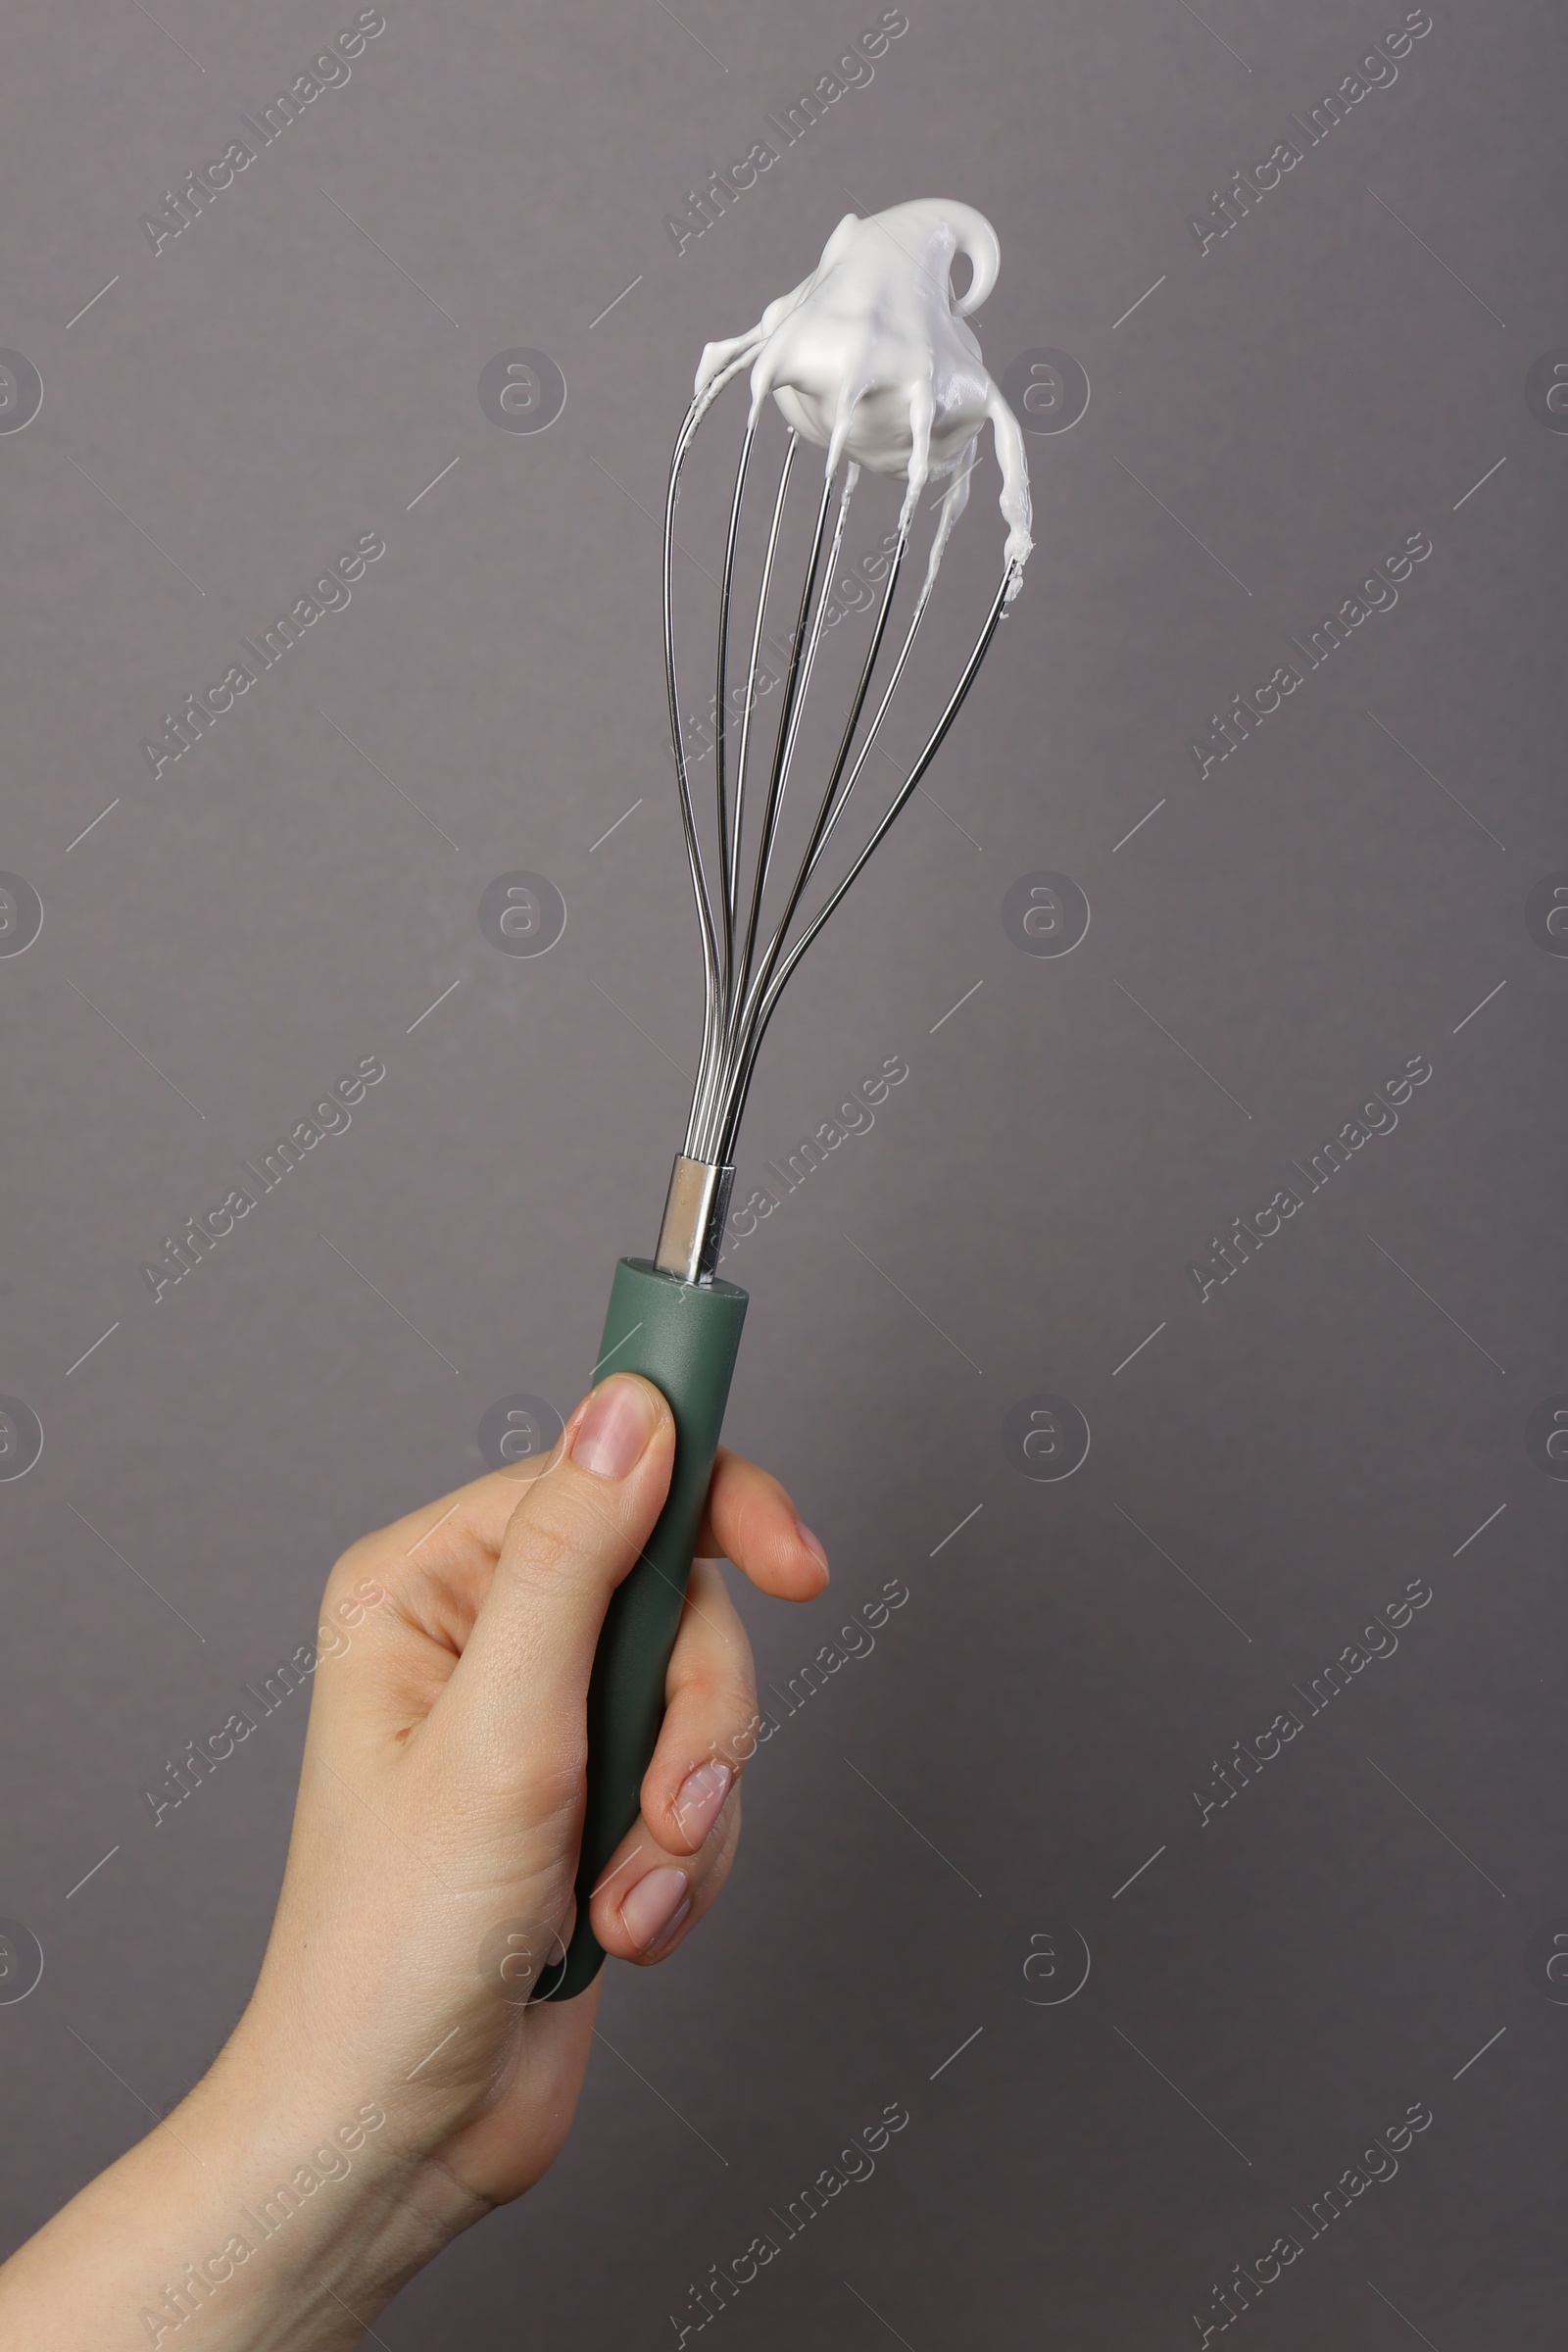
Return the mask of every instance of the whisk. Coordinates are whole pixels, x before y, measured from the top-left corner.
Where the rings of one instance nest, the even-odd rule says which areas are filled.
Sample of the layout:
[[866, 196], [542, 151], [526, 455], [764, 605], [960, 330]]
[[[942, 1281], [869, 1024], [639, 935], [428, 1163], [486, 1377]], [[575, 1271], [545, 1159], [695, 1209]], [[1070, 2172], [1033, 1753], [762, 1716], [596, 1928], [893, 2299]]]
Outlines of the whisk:
[[[926, 199], [839, 223], [811, 276], [768, 308], [749, 334], [708, 346], [672, 455], [663, 527], [663, 648], [678, 804], [701, 935], [705, 988], [703, 1043], [683, 1150], [674, 1159], [655, 1257], [619, 1260], [594, 1377], [623, 1368], [648, 1376], [670, 1401], [678, 1438], [670, 1494], [645, 1552], [613, 1595], [598, 1644], [588, 1699], [587, 1799], [576, 1886], [577, 1920], [564, 1957], [541, 1973], [534, 1998], [569, 1998], [594, 1980], [604, 1956], [588, 1923], [589, 1900], [611, 1856], [634, 1822], [663, 1710], [664, 1685], [746, 1310], [747, 1292], [716, 1276], [733, 1183], [737, 1135], [761, 1041], [787, 982], [919, 785], [959, 711], [1020, 580], [1030, 547], [1027, 473], [1020, 431], [963, 321], [993, 287], [1001, 261], [995, 230], [972, 207]], [[920, 753], [888, 796], [863, 777], [927, 612], [943, 552], [965, 504], [984, 421], [991, 420], [1008, 528], [1002, 578], [976, 640]], [[674, 612], [675, 514], [683, 468], [699, 428], [748, 363], [753, 393], [735, 476], [718, 589], [711, 815], [700, 822], [679, 701]], [[783, 822], [854, 493], [862, 468], [906, 477], [906, 487], [884, 583], [844, 722], [808, 808], [793, 874], [776, 874]], [[778, 633], [782, 673], [771, 746], [760, 751], [762, 653], [801, 442], [827, 448], [825, 472], [792, 621]], [[737, 596], [736, 569], [754, 453], [768, 393], [789, 429], [770, 511], [755, 607]], [[947, 480], [921, 582], [896, 654], [882, 660], [921, 495], [930, 480]], [[836, 875], [812, 890], [852, 804], [872, 809]], [[737, 621], [748, 647], [744, 690], [731, 686], [731, 641]], [[949, 271], [957, 253], [970, 261], [970, 284], [955, 298]]]

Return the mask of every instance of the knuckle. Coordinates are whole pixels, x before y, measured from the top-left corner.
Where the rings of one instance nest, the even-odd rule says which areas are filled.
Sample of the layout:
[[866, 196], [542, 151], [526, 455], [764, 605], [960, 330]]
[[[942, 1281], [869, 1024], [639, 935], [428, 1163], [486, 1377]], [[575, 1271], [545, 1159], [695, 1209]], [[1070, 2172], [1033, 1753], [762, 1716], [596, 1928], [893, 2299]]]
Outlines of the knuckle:
[[380, 1573], [377, 1557], [356, 1545], [335, 1564], [323, 1587], [319, 1604], [318, 1636], [325, 1654], [331, 1654], [337, 1645], [347, 1646], [347, 1637], [363, 1629], [375, 1611], [392, 1597]]
[[631, 1504], [625, 1495], [604, 1495], [597, 1490], [604, 1484], [565, 1462], [524, 1497], [509, 1523], [504, 1553], [537, 1570], [558, 1572], [572, 1562], [599, 1564], [623, 1552], [628, 1543], [626, 1523]]
[[747, 1637], [738, 1620], [728, 1624], [709, 1605], [707, 1596], [690, 1595], [675, 1658], [680, 1684], [707, 1702], [720, 1704], [750, 1695], [755, 1679], [754, 1661]]
[[565, 1525], [555, 1511], [540, 1509], [513, 1522], [507, 1547], [509, 1564], [513, 1569], [547, 1578], [558, 1577], [576, 1556], [580, 1548], [576, 1531]]
[[707, 1717], [724, 1728], [725, 1734], [733, 1734], [755, 1718], [757, 1711], [756, 1692], [753, 1677], [722, 1668], [698, 1685], [693, 1694]]
[[368, 1570], [378, 1554], [380, 1547], [374, 1535], [359, 1538], [345, 1549], [333, 1564], [326, 1581], [325, 1592], [331, 1597], [350, 1587]]

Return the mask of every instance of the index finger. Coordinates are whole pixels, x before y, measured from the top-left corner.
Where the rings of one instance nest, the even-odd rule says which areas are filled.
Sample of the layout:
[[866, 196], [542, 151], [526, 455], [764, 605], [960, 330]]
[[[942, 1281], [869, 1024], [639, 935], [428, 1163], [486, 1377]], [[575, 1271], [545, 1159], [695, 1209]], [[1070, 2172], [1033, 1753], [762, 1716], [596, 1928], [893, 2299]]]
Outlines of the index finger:
[[829, 1580], [828, 1562], [823, 1545], [800, 1518], [783, 1484], [751, 1461], [721, 1446], [718, 1451], [696, 1547], [698, 1557], [727, 1556], [759, 1589], [776, 1596], [801, 1601], [816, 1598]]
[[[786, 1490], [774, 1476], [727, 1447], [719, 1446], [695, 1548], [697, 1557], [728, 1557], [761, 1592], [800, 1602], [816, 1597], [828, 1582], [828, 1560], [819, 1540], [802, 1522]], [[460, 1491], [461, 1519], [498, 1554], [509, 1518], [532, 1479], [550, 1470], [555, 1452], [522, 1461]]]
[[[560, 1444], [548, 1452], [521, 1459], [452, 1492], [364, 1540], [344, 1556], [339, 1568], [355, 1570], [367, 1564], [373, 1545], [378, 1567], [397, 1562], [404, 1583], [489, 1582], [512, 1516], [533, 1481], [555, 1466]], [[696, 1544], [696, 1557], [728, 1557], [760, 1592], [799, 1602], [815, 1598], [828, 1583], [828, 1563], [822, 1544], [802, 1522], [783, 1484], [750, 1460], [720, 1446]], [[484, 1594], [481, 1588], [472, 1594], [475, 1607]]]

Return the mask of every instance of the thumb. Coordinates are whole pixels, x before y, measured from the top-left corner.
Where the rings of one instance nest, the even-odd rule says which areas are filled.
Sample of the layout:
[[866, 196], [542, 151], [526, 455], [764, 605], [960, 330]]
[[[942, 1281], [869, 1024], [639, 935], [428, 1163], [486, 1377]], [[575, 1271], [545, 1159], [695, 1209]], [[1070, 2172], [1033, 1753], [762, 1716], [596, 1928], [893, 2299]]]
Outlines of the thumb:
[[464, 1744], [511, 1780], [520, 1770], [526, 1781], [567, 1779], [573, 1790], [581, 1771], [586, 1694], [596, 1644], [611, 1595], [642, 1551], [666, 1497], [676, 1435], [669, 1406], [655, 1386], [636, 1375], [616, 1374], [603, 1382], [573, 1412], [550, 1467], [529, 1484], [508, 1523], [492, 1583], [460, 1660], [431, 1715], [462, 1720]]

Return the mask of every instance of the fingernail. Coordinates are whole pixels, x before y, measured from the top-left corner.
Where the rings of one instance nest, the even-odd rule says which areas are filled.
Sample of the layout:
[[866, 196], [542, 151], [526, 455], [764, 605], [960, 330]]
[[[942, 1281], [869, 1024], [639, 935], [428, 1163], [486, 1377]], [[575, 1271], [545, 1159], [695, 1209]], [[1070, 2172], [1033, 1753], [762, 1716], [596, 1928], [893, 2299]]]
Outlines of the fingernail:
[[663, 1931], [650, 1946], [646, 1947], [645, 1956], [651, 1958], [660, 1958], [671, 1944], [691, 1912], [692, 1904], [689, 1897], [680, 1904]]
[[648, 1951], [672, 1923], [678, 1907], [686, 1901], [687, 1875], [676, 1867], [661, 1867], [647, 1874], [625, 1897], [620, 1907], [621, 1920], [633, 1943], [641, 1950]]
[[797, 1517], [796, 1526], [799, 1539], [826, 1576], [829, 1566], [825, 1550], [818, 1538]]
[[674, 1814], [683, 1836], [696, 1847], [706, 1839], [725, 1800], [733, 1776], [729, 1765], [716, 1759], [706, 1762], [691, 1773], [683, 1783], [675, 1801]]
[[654, 1418], [648, 1395], [638, 1383], [617, 1376], [606, 1382], [590, 1401], [572, 1444], [572, 1459], [582, 1468], [607, 1479], [623, 1479], [640, 1459], [653, 1433]]

